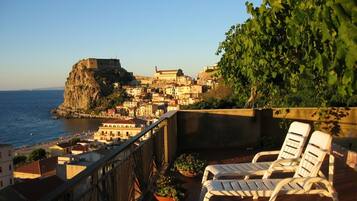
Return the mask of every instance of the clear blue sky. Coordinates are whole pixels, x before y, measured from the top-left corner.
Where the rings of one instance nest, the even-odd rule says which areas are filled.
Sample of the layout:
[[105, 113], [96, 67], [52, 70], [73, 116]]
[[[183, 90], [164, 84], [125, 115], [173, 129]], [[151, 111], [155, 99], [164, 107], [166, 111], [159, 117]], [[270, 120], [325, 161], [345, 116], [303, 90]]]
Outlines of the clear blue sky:
[[[182, 68], [185, 74], [195, 76], [204, 66], [216, 63], [220, 59], [215, 54], [220, 41], [224, 40], [224, 35], [231, 25], [244, 22], [249, 16], [247, 15], [244, 0], [178, 0], [174, 1], [162, 0], [141, 1], [125, 0], [102, 1], [86, 0], [63, 0], [59, 1], [37, 0], [33, 1], [9, 0], [0, 0], [0, 90], [24, 89], [63, 86], [73, 64], [80, 59], [89, 57], [108, 58], [120, 58], [123, 67], [135, 74], [146, 75], [152, 75], [156, 64], [160, 68]], [[261, 0], [251, 1], [256, 6], [260, 4]]]

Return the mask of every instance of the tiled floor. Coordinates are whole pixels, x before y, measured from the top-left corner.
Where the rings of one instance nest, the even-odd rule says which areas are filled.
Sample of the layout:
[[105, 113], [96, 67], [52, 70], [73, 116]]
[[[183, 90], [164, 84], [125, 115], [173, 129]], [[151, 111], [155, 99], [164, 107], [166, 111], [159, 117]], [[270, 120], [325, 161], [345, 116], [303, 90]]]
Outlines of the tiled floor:
[[[357, 172], [345, 165], [343, 161], [336, 159], [335, 168], [334, 185], [338, 193], [339, 201], [357, 201]], [[229, 163], [250, 162], [254, 155], [254, 153], [246, 151], [237, 150], [233, 150], [213, 150], [199, 151], [202, 157], [208, 160], [210, 164], [225, 163]], [[198, 201], [201, 186], [200, 184], [201, 178], [185, 178], [180, 176], [179, 178], [182, 182], [183, 186], [186, 190], [186, 197], [185, 201]], [[285, 200], [292, 201], [302, 201], [300, 200], [309, 201], [327, 201], [331, 200], [330, 198], [317, 196], [297, 196], [279, 196], [277, 200], [281, 201]], [[242, 199], [238, 197], [214, 197], [210, 200], [215, 201], [224, 201], [247, 200], [253, 200], [251, 198]], [[323, 166], [323, 171], [326, 175], [327, 169], [327, 161]], [[259, 201], [268, 200], [260, 198]], [[279, 177], [282, 175], [277, 175], [275, 176]]]

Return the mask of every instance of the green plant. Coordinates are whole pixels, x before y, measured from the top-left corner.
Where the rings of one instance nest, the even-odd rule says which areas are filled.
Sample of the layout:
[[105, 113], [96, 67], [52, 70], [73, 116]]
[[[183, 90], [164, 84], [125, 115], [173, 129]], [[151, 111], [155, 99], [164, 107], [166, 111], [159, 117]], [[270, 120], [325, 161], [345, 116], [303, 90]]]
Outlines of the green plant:
[[17, 155], [19, 156], [15, 156], [13, 159], [13, 163], [15, 166], [20, 165], [26, 163], [27, 159], [27, 156], [23, 155]]
[[174, 164], [174, 168], [180, 172], [180, 173], [184, 173], [184, 172], [195, 175], [202, 174], [206, 165], [206, 161], [200, 159], [198, 154], [197, 153], [193, 153], [189, 154], [186, 153], [181, 155], [175, 160]]
[[356, 1], [338, 0], [264, 0], [259, 7], [253, 7], [252, 3], [247, 3], [247, 10], [251, 17], [243, 23], [232, 26], [226, 34], [226, 40], [221, 43], [217, 53], [222, 56], [218, 63], [220, 75], [224, 78], [226, 82], [232, 84], [236, 94], [246, 101], [246, 107], [315, 106], [319, 107], [332, 106], [355, 106], [357, 89], [357, 28], [355, 20]]
[[79, 142], [80, 142], [81, 139], [79, 137], [75, 137], [73, 138], [68, 141], [71, 145], [75, 145]]
[[45, 150], [41, 148], [37, 149], [36, 149], [31, 152], [29, 156], [29, 160], [31, 161], [35, 161], [43, 159], [47, 157], [47, 154]]
[[168, 176], [160, 175], [157, 181], [156, 182], [156, 187], [155, 194], [161, 197], [173, 198], [176, 201], [181, 201], [184, 196], [184, 194], [180, 187], [177, 184], [174, 177], [170, 176]]

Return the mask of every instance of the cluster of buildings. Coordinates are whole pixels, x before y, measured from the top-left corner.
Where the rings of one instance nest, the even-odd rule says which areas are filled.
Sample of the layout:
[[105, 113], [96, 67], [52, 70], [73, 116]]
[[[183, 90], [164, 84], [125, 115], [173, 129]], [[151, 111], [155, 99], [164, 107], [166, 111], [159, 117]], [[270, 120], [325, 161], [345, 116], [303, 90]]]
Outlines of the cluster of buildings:
[[[32, 189], [37, 189], [41, 187], [51, 190], [50, 188], [56, 188], [63, 183], [77, 175], [111, 152], [124, 141], [138, 134], [151, 122], [136, 118], [128, 118], [124, 119], [113, 119], [105, 121], [94, 134], [93, 139], [82, 140], [78, 139], [74, 141], [73, 139], [67, 142], [61, 142], [51, 146], [46, 150], [48, 154], [47, 158], [29, 162], [14, 168], [13, 161], [14, 150], [11, 145], [4, 144], [0, 144], [0, 190], [3, 189], [2, 193], [16, 194], [25, 197], [29, 190], [28, 187]], [[40, 197], [46, 193], [46, 191], [41, 192], [31, 192], [28, 198]], [[148, 136], [144, 136], [141, 140], [146, 140]], [[34, 194], [39, 193], [35, 197]]]
[[[75, 141], [61, 142], [49, 147], [47, 151], [50, 155], [45, 159], [29, 162], [15, 168], [13, 164], [13, 150], [12, 145], [0, 144], [0, 191], [2, 188], [2, 195], [8, 194], [10, 197], [17, 196], [31, 200], [39, 199], [51, 190], [57, 187], [86, 169], [111, 152], [117, 146], [141, 132], [147, 126], [167, 111], [175, 110], [179, 110], [181, 105], [189, 105], [201, 100], [201, 95], [207, 90], [213, 87], [216, 82], [215, 74], [216, 66], [204, 68], [204, 71], [200, 72], [196, 80], [184, 75], [182, 69], [174, 70], [159, 70], [155, 67], [155, 73], [153, 77], [149, 77], [137, 76], [138, 84], [131, 86], [125, 86], [126, 93], [130, 96], [130, 100], [126, 101], [112, 109], [108, 110], [107, 114], [121, 117], [105, 121], [94, 134], [92, 139]], [[88, 60], [94, 68], [98, 64], [93, 61]], [[150, 136], [145, 136], [140, 140], [145, 140]], [[84, 188], [91, 183], [81, 186]]]
[[125, 91], [130, 97], [130, 99], [115, 107], [107, 110], [107, 115], [136, 118], [137, 117], [147, 119], [157, 118], [168, 111], [175, 110], [179, 110], [181, 106], [193, 104], [202, 100], [202, 94], [214, 86], [217, 82], [215, 75], [217, 69], [217, 65], [206, 67], [203, 71], [199, 73], [197, 78], [195, 80], [189, 76], [185, 75], [181, 69], [167, 70], [158, 70], [156, 66], [153, 77], [135, 76], [138, 82], [136, 85], [124, 86]]

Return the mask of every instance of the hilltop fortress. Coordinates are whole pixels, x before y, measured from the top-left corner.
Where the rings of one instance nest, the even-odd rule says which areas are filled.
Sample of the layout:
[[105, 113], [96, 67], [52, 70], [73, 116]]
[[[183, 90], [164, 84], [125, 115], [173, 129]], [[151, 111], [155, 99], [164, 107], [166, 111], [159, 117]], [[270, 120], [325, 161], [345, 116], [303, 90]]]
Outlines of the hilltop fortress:
[[129, 84], [134, 78], [131, 73], [122, 68], [119, 59], [106, 59], [89, 58], [83, 59], [74, 64], [65, 84], [64, 95], [64, 102], [53, 112], [60, 116], [71, 116], [71, 113], [82, 112], [90, 112], [94, 109], [101, 106], [102, 102], [105, 102], [107, 97], [111, 95], [119, 88], [123, 85]]
[[121, 68], [120, 60], [118, 59], [106, 59], [90, 58], [86, 58], [88, 59], [83, 59], [76, 63], [78, 64], [75, 65], [91, 69], [98, 69], [111, 68], [109, 69]]

